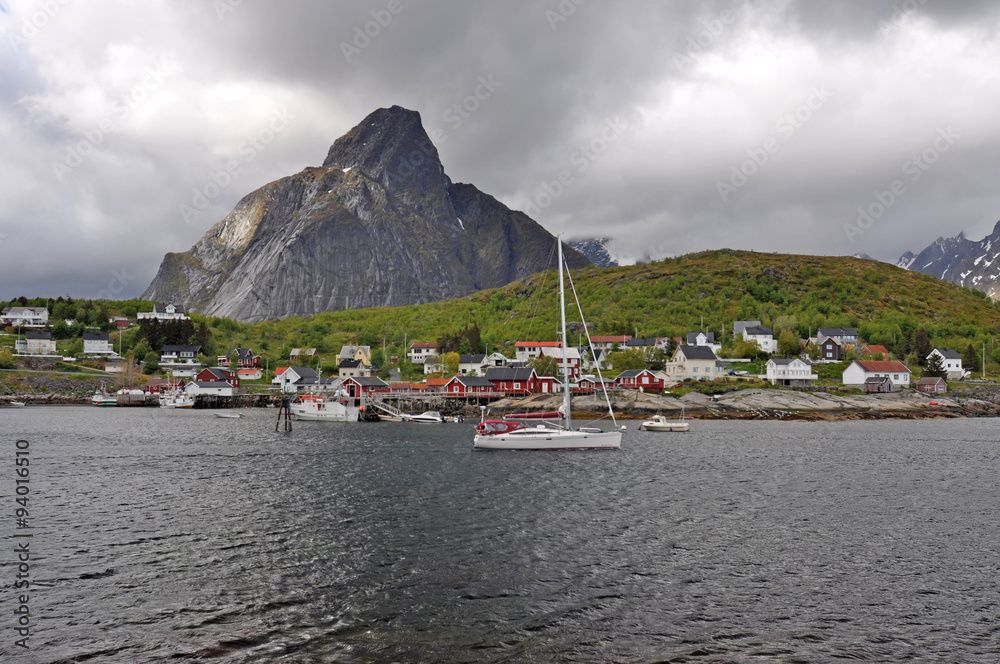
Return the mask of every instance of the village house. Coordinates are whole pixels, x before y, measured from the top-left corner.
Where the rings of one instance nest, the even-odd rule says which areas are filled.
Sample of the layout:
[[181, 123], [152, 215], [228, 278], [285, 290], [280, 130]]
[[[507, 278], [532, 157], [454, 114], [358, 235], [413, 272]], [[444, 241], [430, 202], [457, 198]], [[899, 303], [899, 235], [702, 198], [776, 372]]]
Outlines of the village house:
[[450, 396], [461, 397], [480, 395], [488, 395], [494, 393], [495, 389], [492, 383], [484, 377], [478, 376], [455, 376], [446, 383], [442, 391]]
[[868, 344], [861, 346], [858, 356], [863, 359], [885, 360], [889, 359], [889, 352], [887, 348], [881, 345]]
[[629, 335], [595, 335], [590, 338], [591, 344], [595, 350], [601, 350], [610, 351], [624, 346], [632, 337]]
[[235, 373], [226, 369], [217, 367], [209, 367], [203, 369], [197, 373], [193, 380], [195, 382], [218, 382], [230, 384], [233, 388], [239, 388], [240, 384], [238, 375]]
[[116, 355], [108, 333], [94, 333], [84, 332], [83, 337], [84, 348], [83, 352], [87, 355]]
[[425, 357], [423, 363], [425, 375], [429, 374], [442, 373], [442, 368], [439, 355], [435, 354], [432, 354]]
[[714, 332], [698, 331], [700, 332], [689, 332], [686, 337], [687, 345], [692, 346], [701, 346], [710, 347], [717, 354], [721, 349], [721, 344], [717, 343]]
[[358, 359], [342, 359], [338, 366], [338, 374], [340, 378], [345, 379], [355, 377], [367, 377], [371, 375], [369, 368], [365, 366], [362, 360]]
[[819, 350], [820, 359], [829, 362], [836, 362], [841, 360], [843, 353], [842, 345], [838, 342], [836, 338], [830, 337], [821, 337], [818, 341], [817, 345]]
[[190, 318], [185, 312], [185, 307], [181, 305], [171, 304], [155, 304], [152, 312], [139, 312], [136, 319], [143, 320], [156, 320], [160, 321], [185, 320], [190, 320]]
[[642, 369], [640, 370], [627, 370], [618, 375], [614, 382], [621, 388], [645, 391], [662, 392], [665, 386], [663, 378], [656, 375], [648, 369]]
[[237, 374], [240, 380], [261, 380], [263, 371], [259, 368], [244, 368], [238, 369]]
[[665, 372], [671, 381], [688, 379], [709, 380], [724, 376], [728, 366], [725, 362], [720, 362], [711, 348], [695, 346], [681, 345], [675, 350], [670, 362], [665, 365]]
[[150, 378], [143, 387], [143, 391], [147, 394], [159, 394], [170, 391], [175, 388], [183, 390], [187, 383], [183, 379], [175, 380], [160, 378]]
[[48, 325], [49, 313], [47, 308], [43, 307], [5, 307], [0, 314], [0, 325], [5, 326], [42, 327]]
[[[115, 315], [109, 317], [109, 323], [114, 324], [116, 329], [120, 331], [121, 330], [126, 329], [131, 326], [131, 321], [127, 317]], [[67, 325], [71, 324], [67, 320]]]
[[289, 354], [289, 359], [291, 362], [302, 361], [308, 361], [317, 354], [317, 350], [314, 348], [293, 348]]
[[410, 347], [408, 352], [408, 356], [411, 363], [420, 365], [424, 364], [427, 357], [433, 355], [437, 355], [437, 343], [433, 342], [413, 342]]
[[492, 383], [496, 391], [508, 395], [526, 395], [540, 392], [539, 379], [533, 368], [521, 368], [517, 369], [507, 368], [489, 368], [486, 373], [485, 378]]
[[515, 356], [517, 360], [524, 362], [540, 358], [544, 348], [561, 348], [561, 342], [557, 341], [519, 341], [515, 343]]
[[217, 365], [221, 367], [254, 368], [259, 368], [262, 363], [262, 359], [260, 355], [254, 354], [250, 348], [232, 348], [224, 355], [217, 356]]
[[343, 380], [342, 391], [352, 398], [356, 398], [368, 395], [384, 393], [389, 392], [389, 385], [379, 377], [353, 377]]
[[773, 328], [756, 326], [748, 326], [743, 329], [742, 336], [745, 341], [756, 343], [759, 348], [764, 352], [769, 354], [777, 352], [777, 342], [773, 337]]
[[235, 395], [236, 390], [229, 382], [213, 381], [197, 381], [196, 380], [187, 384], [183, 391], [189, 396], [206, 395], [225, 396], [230, 397]]
[[662, 343], [668, 340], [664, 338], [648, 337], [634, 337], [625, 342], [624, 349], [629, 350], [637, 350], [643, 353], [643, 357], [650, 362], [654, 357], [655, 351], [663, 349]]
[[967, 373], [963, 367], [963, 359], [961, 354], [957, 350], [945, 348], [934, 348], [926, 359], [929, 360], [934, 356], [939, 356], [942, 366], [946, 372], [946, 378], [950, 380], [956, 380], [964, 378]]
[[289, 367], [279, 367], [276, 371], [272, 384], [278, 385], [283, 393], [320, 392], [336, 392], [344, 381], [338, 377], [322, 377], [315, 370], [305, 367], [291, 366]]
[[857, 345], [859, 339], [857, 330], [854, 328], [848, 328], [838, 327], [836, 328], [820, 328], [817, 332], [818, 338], [829, 337], [836, 339], [841, 346], [843, 350], [853, 350], [854, 346]]
[[486, 358], [486, 354], [461, 354], [459, 358], [458, 373], [461, 375], [482, 375], [484, 372], [484, 365]]
[[741, 321], [734, 321], [733, 332], [733, 337], [742, 337], [744, 330], [748, 327], [758, 327], [762, 325], [761, 320], [745, 320]]
[[944, 378], [938, 377], [926, 377], [918, 380], [916, 384], [916, 389], [920, 392], [930, 394], [945, 394], [947, 391], [947, 384]]
[[812, 363], [807, 360], [796, 358], [770, 358], [765, 365], [765, 374], [761, 375], [762, 379], [769, 381], [772, 385], [777, 385], [789, 387], [802, 387], [811, 385], [818, 379], [818, 375], [813, 372]]
[[891, 390], [896, 390], [909, 387], [911, 372], [906, 366], [897, 361], [877, 361], [855, 360], [843, 371], [842, 382], [845, 386], [861, 389], [865, 388], [866, 381], [873, 378], [881, 379], [888, 378], [891, 383]]
[[580, 348], [581, 358], [581, 370], [585, 372], [591, 372], [596, 371], [599, 367], [602, 371], [610, 369], [611, 365], [608, 358], [611, 352], [610, 350], [602, 348], [595, 348], [593, 352], [588, 348]]
[[204, 367], [197, 359], [202, 347], [198, 345], [165, 345], [160, 350], [160, 368], [176, 376], [191, 378]]
[[41, 355], [55, 355], [57, 351], [56, 348], [56, 342], [52, 339], [51, 332], [47, 331], [34, 330], [30, 330], [24, 333], [24, 339], [17, 340], [15, 344], [15, 350], [19, 353]]
[[372, 352], [370, 346], [350, 346], [346, 345], [342, 347], [338, 357], [338, 362], [346, 359], [361, 360], [366, 367], [372, 367]]
[[561, 375], [568, 375], [569, 381], [575, 381], [581, 374], [581, 355], [579, 349], [575, 348], [567, 348], [564, 356], [564, 350], [560, 347], [554, 348], [543, 348], [541, 352], [541, 357], [550, 357], [556, 360], [557, 366]]
[[572, 387], [572, 392], [584, 394], [603, 393], [605, 390], [610, 393], [617, 389], [618, 385], [614, 380], [607, 378], [598, 378], [594, 376], [585, 376], [578, 381], [574, 387]]

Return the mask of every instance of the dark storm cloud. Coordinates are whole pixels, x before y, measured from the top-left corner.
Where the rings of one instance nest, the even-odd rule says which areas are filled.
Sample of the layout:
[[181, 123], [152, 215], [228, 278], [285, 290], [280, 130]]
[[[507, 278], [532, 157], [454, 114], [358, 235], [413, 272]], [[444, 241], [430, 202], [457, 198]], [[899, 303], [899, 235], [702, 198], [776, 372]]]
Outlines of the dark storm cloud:
[[[40, 4], [23, 0], [4, 4], [0, 89], [0, 187], [5, 203], [0, 215], [0, 299], [24, 293], [94, 295], [122, 274], [129, 277], [121, 295], [136, 295], [145, 288], [166, 251], [185, 251], [243, 195], [269, 181], [322, 162], [329, 144], [376, 108], [396, 104], [417, 110], [436, 141], [447, 173], [534, 214], [550, 230], [577, 236], [610, 235], [623, 256], [659, 256], [722, 246], [809, 253], [867, 253], [889, 261], [942, 235], [989, 232], [1000, 204], [989, 179], [1000, 138], [990, 111], [1000, 99], [996, 76], [998, 10], [993, 3], [906, 0], [837, 2], [723, 0], [696, 2], [541, 0], [514, 3], [401, 0], [273, 3], [249, 0], [138, 6], [128, 2], [65, 3], [40, 26], [32, 25]], [[858, 216], [898, 179], [906, 187], [873, 223], [854, 234]], [[924, 154], [934, 158], [914, 181], [905, 164]], [[941, 130], [958, 136], [943, 152], [933, 146]], [[73, 151], [88, 151], [66, 173]]]

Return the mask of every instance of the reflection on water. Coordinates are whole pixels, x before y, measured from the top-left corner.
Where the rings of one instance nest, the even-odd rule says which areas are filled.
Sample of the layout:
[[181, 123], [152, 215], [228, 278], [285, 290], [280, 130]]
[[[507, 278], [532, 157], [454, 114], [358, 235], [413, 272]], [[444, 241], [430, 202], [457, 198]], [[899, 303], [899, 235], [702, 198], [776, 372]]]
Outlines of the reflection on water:
[[[30, 655], [20, 655], [9, 636], [0, 641], [0, 660], [25, 661], [163, 662], [196, 659], [230, 662], [512, 661], [751, 662], [899, 661], [996, 662], [998, 612], [995, 546], [1000, 537], [997, 445], [992, 420], [828, 423], [694, 422], [691, 434], [627, 433], [620, 452], [472, 452], [473, 423], [434, 425], [297, 422], [291, 434], [273, 432], [273, 410], [248, 411], [242, 419], [216, 419], [209, 412], [81, 408], [10, 409], [0, 414], [0, 425], [31, 440], [37, 625]], [[5, 557], [3, 634], [12, 634], [9, 555]], [[0, 485], [11, 496], [13, 474], [3, 472]]]

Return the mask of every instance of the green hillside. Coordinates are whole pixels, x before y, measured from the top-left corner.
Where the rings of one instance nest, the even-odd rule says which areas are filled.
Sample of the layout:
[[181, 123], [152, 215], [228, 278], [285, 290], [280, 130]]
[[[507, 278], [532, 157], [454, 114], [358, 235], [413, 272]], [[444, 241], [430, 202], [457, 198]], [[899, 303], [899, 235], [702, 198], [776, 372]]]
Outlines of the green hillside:
[[[642, 336], [678, 336], [701, 328], [715, 332], [726, 347], [730, 344], [733, 320], [760, 319], [764, 325], [794, 329], [802, 339], [815, 334], [818, 327], [855, 326], [867, 343], [882, 344], [902, 357], [908, 350], [903, 341], [922, 327], [934, 346], [981, 350], [985, 343], [989, 370], [1000, 358], [994, 339], [1000, 326], [1000, 309], [980, 291], [962, 288], [926, 275], [870, 260], [720, 250], [692, 254], [643, 265], [613, 268], [591, 268], [575, 271], [573, 277], [592, 334], [626, 334]], [[478, 327], [485, 350], [507, 349], [516, 340], [556, 340], [559, 323], [554, 269], [497, 289], [484, 291], [452, 301], [400, 307], [342, 311], [253, 324], [195, 315], [195, 324], [206, 322], [211, 333], [207, 350], [210, 357], [233, 346], [249, 346], [266, 357], [272, 368], [286, 359], [292, 347], [316, 347], [328, 364], [344, 343], [369, 345], [389, 356], [405, 357], [405, 347], [414, 341], [435, 341], [466, 328]], [[103, 301], [85, 305], [106, 313], [119, 313], [123, 302]], [[137, 342], [136, 329], [125, 334], [124, 349]], [[126, 313], [130, 315], [144, 303], [129, 301]], [[571, 310], [568, 321], [578, 321], [580, 316]], [[78, 317], [82, 305], [73, 305]]]

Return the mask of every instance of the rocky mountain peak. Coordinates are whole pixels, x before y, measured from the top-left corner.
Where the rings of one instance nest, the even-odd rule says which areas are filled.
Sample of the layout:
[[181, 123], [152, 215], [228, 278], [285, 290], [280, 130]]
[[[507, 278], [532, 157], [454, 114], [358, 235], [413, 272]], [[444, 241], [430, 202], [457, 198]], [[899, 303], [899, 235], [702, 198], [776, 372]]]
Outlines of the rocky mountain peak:
[[930, 245], [916, 255], [911, 252], [904, 253], [896, 263], [900, 267], [928, 274], [960, 285], [982, 290], [995, 299], [1000, 298], [1000, 221], [995, 225], [992, 233], [977, 241], [968, 239], [963, 232], [951, 238], [939, 237]]
[[403, 184], [437, 188], [447, 186], [447, 181], [436, 149], [423, 127], [419, 113], [399, 106], [375, 110], [348, 133], [337, 139], [331, 147], [323, 164], [323, 168], [359, 169], [369, 177], [390, 188]]

